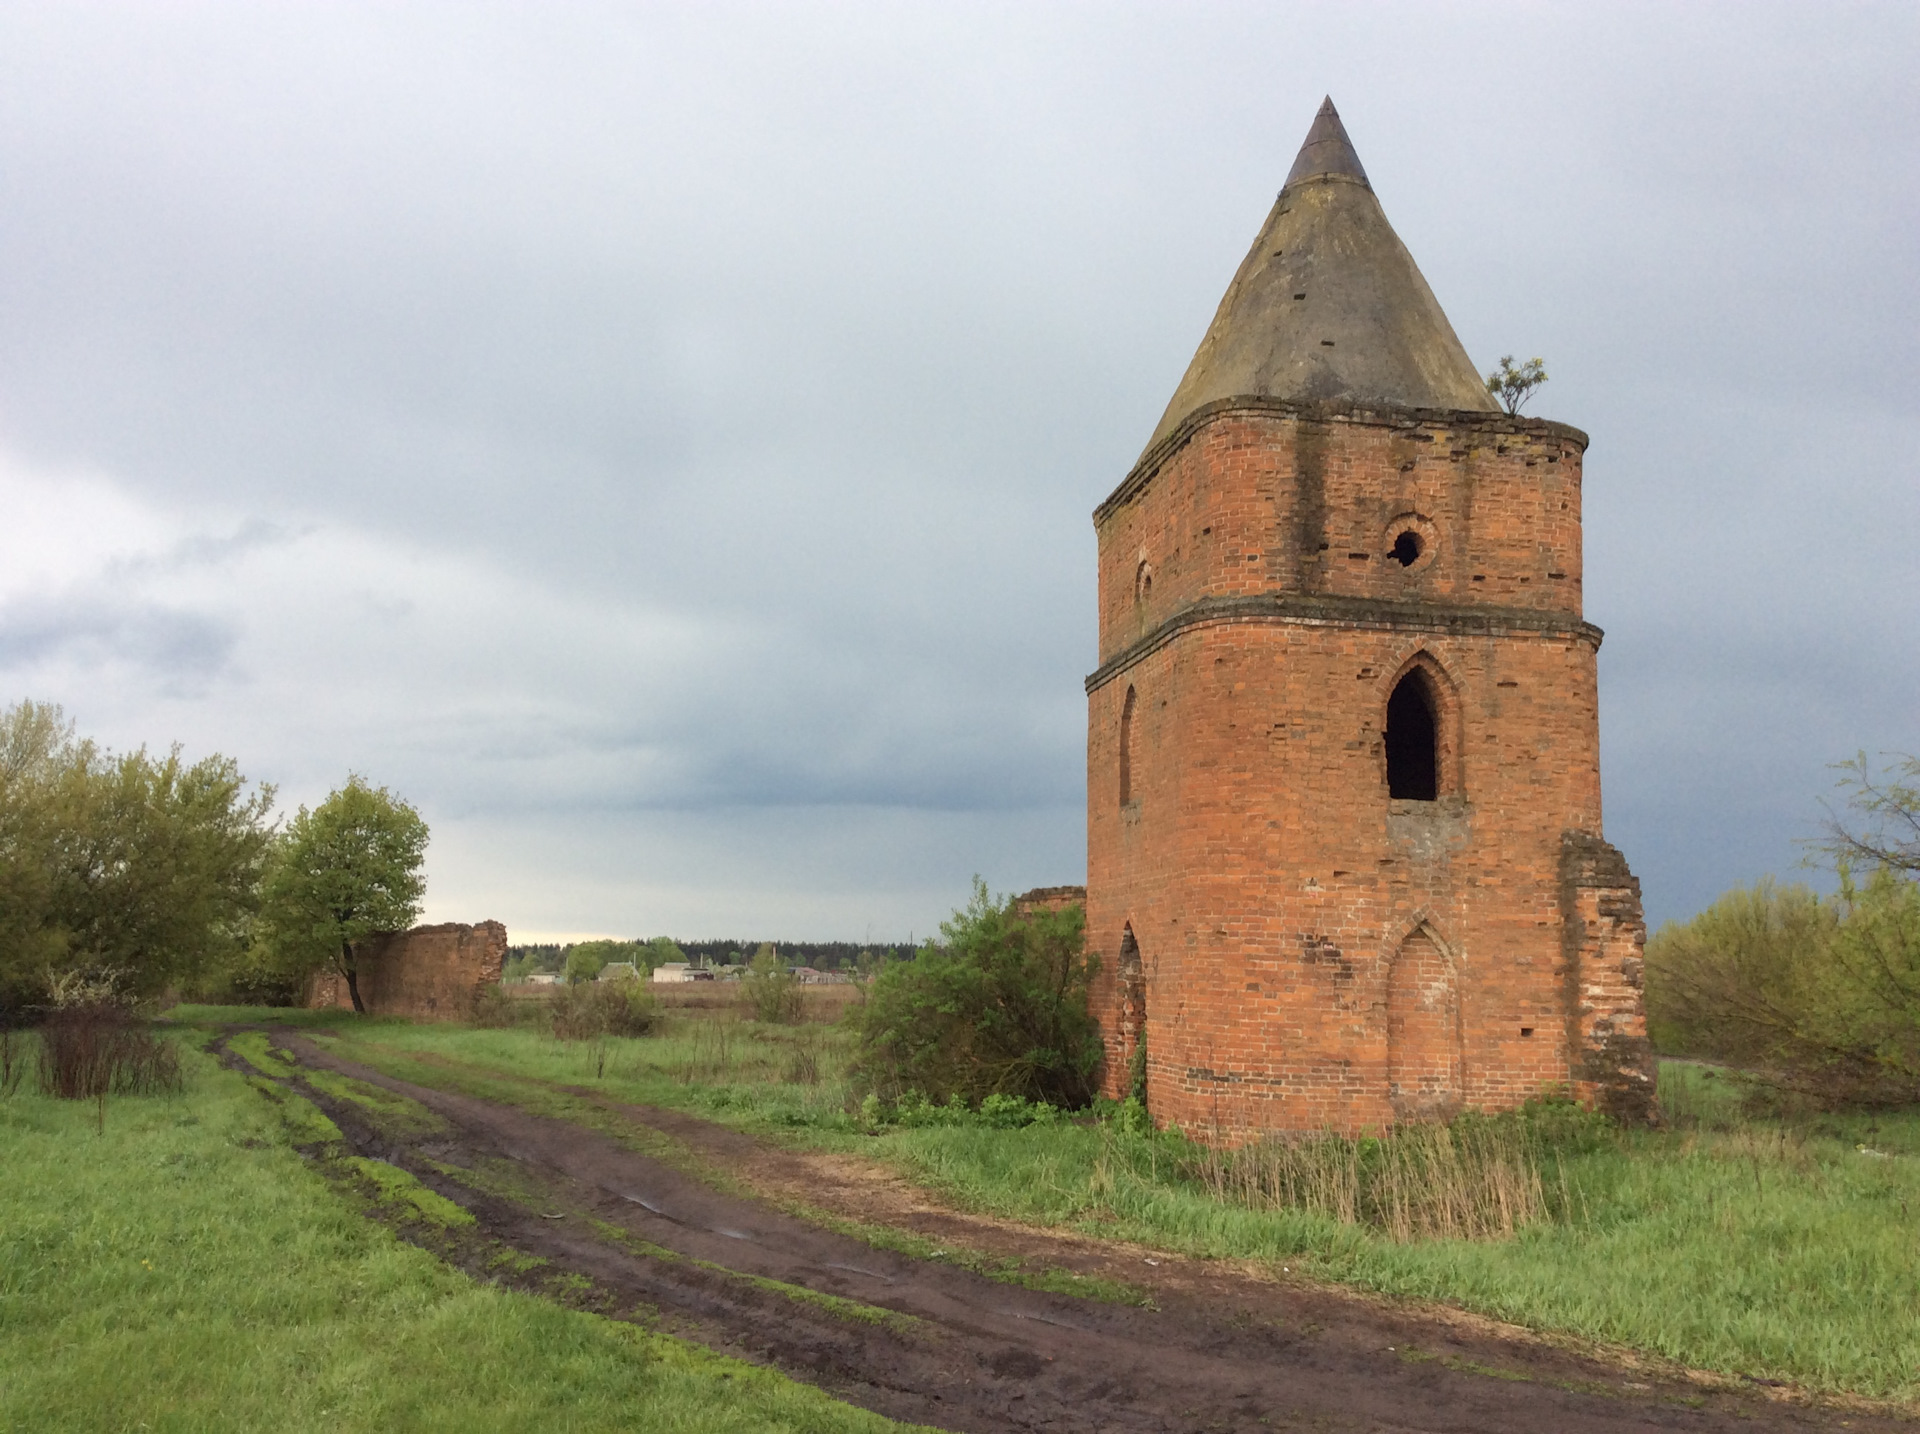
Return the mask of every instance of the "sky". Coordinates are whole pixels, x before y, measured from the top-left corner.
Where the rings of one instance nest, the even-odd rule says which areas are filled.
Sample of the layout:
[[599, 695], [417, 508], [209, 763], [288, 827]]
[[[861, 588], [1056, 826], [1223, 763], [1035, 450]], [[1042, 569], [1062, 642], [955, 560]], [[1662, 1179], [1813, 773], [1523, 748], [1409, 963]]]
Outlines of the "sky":
[[1920, 7], [1738, 4], [765, 5], [179, 4], [0, 4], [0, 701], [54, 701], [98, 740], [228, 754], [292, 810], [358, 772], [413, 801], [432, 826], [426, 919], [505, 921], [515, 941], [602, 934], [898, 940], [929, 933], [981, 875], [996, 892], [1085, 880], [1085, 675], [1096, 665], [1093, 508], [1123, 479], [1159, 417], [1326, 93], [1332, 94], [1385, 208], [1482, 371], [1507, 353], [1545, 356], [1551, 379], [1527, 411], [1586, 429], [1586, 617], [1599, 624], [1606, 832], [1642, 878], [1650, 921], [1688, 917], [1730, 886], [1800, 869], [1842, 758], [1920, 748], [1920, 456]]

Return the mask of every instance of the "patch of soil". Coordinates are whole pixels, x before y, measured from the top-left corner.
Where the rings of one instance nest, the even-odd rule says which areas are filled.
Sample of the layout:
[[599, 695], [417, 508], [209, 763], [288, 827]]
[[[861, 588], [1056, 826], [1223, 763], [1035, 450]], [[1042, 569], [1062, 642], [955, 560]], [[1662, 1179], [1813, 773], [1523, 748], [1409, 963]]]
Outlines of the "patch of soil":
[[[297, 1033], [273, 1032], [272, 1041], [299, 1064], [352, 1077], [416, 1101], [446, 1123], [425, 1135], [299, 1081], [302, 1092], [328, 1112], [356, 1153], [394, 1162], [472, 1211], [478, 1224], [464, 1256], [442, 1237], [443, 1252], [490, 1278], [502, 1277], [501, 1247], [538, 1259], [549, 1288], [556, 1268], [588, 1283], [592, 1305], [617, 1317], [652, 1318], [715, 1349], [766, 1363], [883, 1415], [963, 1431], [1370, 1430], [1534, 1434], [1538, 1431], [1912, 1429], [1888, 1414], [1782, 1402], [1760, 1391], [1714, 1389], [1605, 1364], [1467, 1317], [1398, 1307], [1325, 1288], [1276, 1283], [1233, 1268], [958, 1214], [893, 1176], [848, 1157], [778, 1149], [680, 1112], [596, 1103], [678, 1142], [768, 1200], [731, 1195], [586, 1127], [470, 1096], [397, 1079], [337, 1056]], [[1099, 1302], [1005, 1284], [938, 1260], [916, 1260], [795, 1217], [782, 1204], [895, 1227], [996, 1255], [1145, 1287], [1156, 1308]]]

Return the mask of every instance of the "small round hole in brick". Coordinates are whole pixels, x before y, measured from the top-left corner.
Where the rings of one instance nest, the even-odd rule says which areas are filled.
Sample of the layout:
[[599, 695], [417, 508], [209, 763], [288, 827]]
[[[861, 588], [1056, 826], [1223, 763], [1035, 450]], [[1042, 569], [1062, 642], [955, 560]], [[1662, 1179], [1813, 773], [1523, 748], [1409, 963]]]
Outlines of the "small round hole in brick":
[[1400, 532], [1394, 540], [1388, 555], [1405, 567], [1412, 567], [1421, 557], [1425, 549], [1425, 544], [1420, 534], [1411, 528]]

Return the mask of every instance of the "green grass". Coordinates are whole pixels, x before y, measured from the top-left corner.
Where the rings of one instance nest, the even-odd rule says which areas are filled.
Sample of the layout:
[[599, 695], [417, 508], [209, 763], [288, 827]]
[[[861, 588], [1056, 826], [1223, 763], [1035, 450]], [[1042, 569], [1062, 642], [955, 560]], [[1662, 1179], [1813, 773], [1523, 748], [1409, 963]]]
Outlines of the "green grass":
[[[840, 1029], [820, 1025], [780, 1026], [701, 1015], [662, 1014], [658, 1033], [638, 1038], [612, 1037], [597, 1041], [564, 1042], [533, 1028], [478, 1029], [448, 1024], [410, 1024], [390, 1018], [355, 1017], [351, 1012], [181, 1006], [171, 1013], [172, 1020], [186, 1025], [214, 1025], [236, 1020], [293, 1027], [317, 1038], [342, 1042], [340, 1053], [356, 1059], [391, 1051], [434, 1056], [554, 1083], [589, 1087], [615, 1100], [661, 1106], [707, 1115], [737, 1127], [772, 1131], [786, 1129], [855, 1136], [862, 1125], [848, 1110], [847, 1041]], [[812, 1055], [819, 1080], [799, 1084], [789, 1078], [803, 1049]]]
[[[358, 1214], [290, 1145], [319, 1130], [308, 1121], [291, 1134], [281, 1118], [307, 1102], [273, 1103], [194, 1048], [181, 1051], [189, 1087], [183, 1097], [109, 1100], [101, 1133], [94, 1104], [50, 1101], [23, 1089], [0, 1106], [0, 1427], [11, 1430], [416, 1430], [875, 1431], [899, 1427], [780, 1377], [629, 1325], [473, 1281]], [[411, 1204], [404, 1183], [368, 1170]]]
[[[907, 1174], [967, 1208], [1212, 1257], [1262, 1259], [1299, 1274], [1396, 1295], [1441, 1300], [1524, 1325], [1645, 1351], [1688, 1366], [1911, 1402], [1920, 1392], [1920, 1253], [1913, 1238], [1920, 1207], [1920, 1161], [1909, 1154], [1867, 1155], [1856, 1149], [1857, 1118], [1828, 1129], [1726, 1119], [1686, 1131], [1630, 1134], [1589, 1153], [1564, 1156], [1572, 1210], [1567, 1220], [1530, 1227], [1509, 1240], [1396, 1243], [1371, 1231], [1300, 1211], [1256, 1211], [1225, 1205], [1179, 1177], [1174, 1142], [1118, 1139], [1102, 1130], [1071, 1126], [1044, 1131], [914, 1130], [887, 1137], [891, 1155]], [[1880, 1150], [1920, 1149], [1920, 1120], [1910, 1115], [1873, 1122]], [[1669, 1068], [1669, 1081], [1697, 1080], [1698, 1074]]]
[[[1676, 1130], [1633, 1133], [1563, 1157], [1567, 1215], [1504, 1240], [1397, 1243], [1376, 1232], [1297, 1210], [1257, 1211], [1217, 1201], [1181, 1172], [1177, 1141], [1123, 1137], [1106, 1128], [1070, 1123], [1011, 1130], [939, 1127], [863, 1133], [849, 1105], [838, 1033], [808, 1034], [819, 1046], [820, 1084], [796, 1087], [785, 1080], [795, 1031], [738, 1024], [722, 1063], [694, 1020], [669, 1020], [665, 1036], [613, 1043], [605, 1060], [537, 1033], [334, 1021], [308, 1024], [343, 1032], [356, 1053], [425, 1054], [542, 1080], [589, 1086], [614, 1099], [689, 1109], [736, 1127], [883, 1160], [965, 1209], [1207, 1257], [1266, 1261], [1293, 1274], [1400, 1296], [1443, 1301], [1536, 1329], [1639, 1350], [1682, 1365], [1912, 1403], [1920, 1393], [1920, 1112], [1772, 1120], [1743, 1116], [1735, 1083], [1707, 1068], [1672, 1061], [1662, 1065], [1662, 1099], [1684, 1119]], [[862, 1237], [929, 1258], [916, 1237], [861, 1228]], [[705, 1059], [708, 1076], [689, 1082], [687, 1070]]]
[[409, 1173], [383, 1161], [357, 1156], [344, 1157], [348, 1164], [375, 1192], [376, 1201], [392, 1210], [404, 1219], [415, 1219], [444, 1228], [454, 1228], [475, 1225], [474, 1217], [465, 1208], [423, 1185]]
[[359, 1106], [382, 1128], [404, 1135], [415, 1137], [441, 1134], [450, 1129], [444, 1120], [416, 1102], [375, 1085], [318, 1069], [308, 1069], [301, 1073], [306, 1083], [315, 1089], [339, 1100]]

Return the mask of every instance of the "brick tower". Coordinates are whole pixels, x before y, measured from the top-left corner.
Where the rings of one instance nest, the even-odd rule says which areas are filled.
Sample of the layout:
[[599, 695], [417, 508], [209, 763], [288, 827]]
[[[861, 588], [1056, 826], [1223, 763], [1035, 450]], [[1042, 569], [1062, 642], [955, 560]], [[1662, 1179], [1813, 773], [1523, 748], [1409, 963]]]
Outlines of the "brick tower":
[[1139, 462], [1094, 514], [1099, 546], [1099, 667], [1089, 678], [1088, 941], [1103, 963], [1094, 1003], [1108, 1038], [1107, 1090], [1125, 1094], [1140, 1043], [1153, 1116], [1235, 1140], [1258, 1131], [1353, 1130], [1511, 1105], [1555, 1087], [1630, 1119], [1652, 1114], [1652, 1068], [1639, 989], [1644, 928], [1636, 879], [1601, 835], [1596, 656], [1602, 633], [1581, 616], [1581, 467], [1586, 435], [1560, 423], [1508, 416], [1491, 400], [1434, 296], [1388, 222], [1329, 100]]

